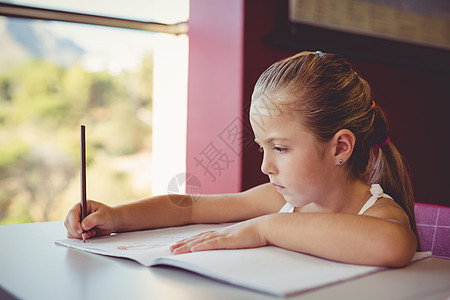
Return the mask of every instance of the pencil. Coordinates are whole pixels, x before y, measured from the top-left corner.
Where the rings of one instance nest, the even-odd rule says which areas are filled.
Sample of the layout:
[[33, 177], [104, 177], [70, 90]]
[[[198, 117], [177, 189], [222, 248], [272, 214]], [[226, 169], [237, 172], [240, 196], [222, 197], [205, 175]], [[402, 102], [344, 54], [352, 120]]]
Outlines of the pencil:
[[[81, 218], [80, 222], [84, 220], [84, 219], [87, 215], [86, 202], [87, 202], [86, 181], [86, 157], [85, 134], [85, 126], [81, 124], [80, 131], [80, 144], [81, 164], [80, 168], [81, 172], [80, 174], [81, 188]], [[87, 232], [83, 231], [82, 236], [83, 242], [87, 241], [86, 240], [86, 233]]]

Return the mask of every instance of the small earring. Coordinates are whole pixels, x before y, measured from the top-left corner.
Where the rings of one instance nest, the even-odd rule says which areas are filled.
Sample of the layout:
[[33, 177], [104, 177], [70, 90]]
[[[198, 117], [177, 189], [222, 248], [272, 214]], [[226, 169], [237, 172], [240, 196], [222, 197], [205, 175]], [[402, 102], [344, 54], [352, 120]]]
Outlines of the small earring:
[[343, 160], [341, 158], [339, 161], [340, 166], [341, 165], [343, 164]]

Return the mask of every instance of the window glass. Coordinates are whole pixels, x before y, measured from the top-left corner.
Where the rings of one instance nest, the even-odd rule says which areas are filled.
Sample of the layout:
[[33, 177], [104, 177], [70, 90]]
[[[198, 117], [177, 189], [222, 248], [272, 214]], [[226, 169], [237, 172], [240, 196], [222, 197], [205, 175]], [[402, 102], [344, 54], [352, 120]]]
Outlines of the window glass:
[[[87, 186], [88, 198], [99, 200], [111, 205], [152, 195], [152, 158], [153, 102], [155, 51], [166, 40], [184, 38], [163, 34], [79, 24], [0, 17], [0, 121], [0, 224], [42, 221], [62, 220], [69, 209], [80, 199], [79, 164], [79, 129], [81, 124], [86, 125], [87, 161]], [[187, 54], [187, 46], [178, 50]], [[175, 87], [167, 83], [170, 89]]]

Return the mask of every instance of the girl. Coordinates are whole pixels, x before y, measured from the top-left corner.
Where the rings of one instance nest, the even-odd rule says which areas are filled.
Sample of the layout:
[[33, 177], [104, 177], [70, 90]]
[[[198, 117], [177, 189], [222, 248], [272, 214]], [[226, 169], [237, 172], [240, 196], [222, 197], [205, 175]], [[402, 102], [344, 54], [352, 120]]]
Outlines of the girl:
[[318, 51], [300, 53], [270, 66], [260, 77], [254, 89], [250, 117], [256, 141], [263, 153], [262, 172], [269, 176], [270, 182], [240, 193], [219, 195], [202, 195], [189, 207], [178, 207], [167, 196], [157, 196], [113, 207], [92, 200], [87, 203], [88, 216], [80, 223], [80, 204], [75, 205], [66, 217], [65, 224], [70, 238], [83, 238], [120, 232], [196, 223], [240, 222], [217, 231], [206, 232], [181, 241], [171, 246], [171, 251], [176, 254], [203, 250], [247, 248], [273, 245], [338, 261], [357, 264], [388, 266], [403, 266], [409, 262], [417, 247], [413, 209], [413, 194], [407, 171], [400, 155], [389, 139], [382, 110], [372, 101], [370, 86], [352, 68], [350, 64], [338, 55]]

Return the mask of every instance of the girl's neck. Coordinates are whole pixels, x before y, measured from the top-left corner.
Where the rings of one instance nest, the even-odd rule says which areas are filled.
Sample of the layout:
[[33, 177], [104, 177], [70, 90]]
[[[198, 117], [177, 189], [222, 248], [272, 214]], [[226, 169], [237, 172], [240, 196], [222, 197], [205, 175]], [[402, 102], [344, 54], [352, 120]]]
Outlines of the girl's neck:
[[303, 212], [329, 212], [352, 213], [357, 213], [368, 199], [370, 198], [370, 186], [359, 179], [350, 181], [336, 185], [331, 189], [327, 191], [327, 195], [319, 201], [313, 202], [303, 207], [296, 208], [296, 211]]

